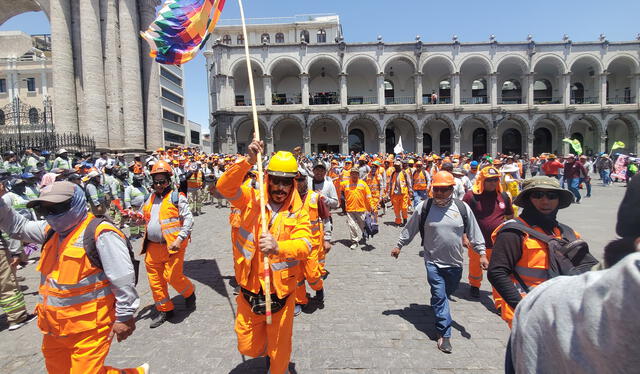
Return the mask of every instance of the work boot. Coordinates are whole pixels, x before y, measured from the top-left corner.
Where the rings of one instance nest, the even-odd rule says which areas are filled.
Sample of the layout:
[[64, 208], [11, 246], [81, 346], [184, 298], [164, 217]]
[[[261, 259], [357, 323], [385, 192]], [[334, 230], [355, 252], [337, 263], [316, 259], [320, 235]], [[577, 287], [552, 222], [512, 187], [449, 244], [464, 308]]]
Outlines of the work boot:
[[194, 291], [189, 297], [185, 298], [185, 304], [187, 309], [190, 310], [195, 310], [196, 308], [196, 295]]
[[469, 292], [471, 297], [474, 298], [479, 298], [480, 294], [480, 291], [478, 287], [471, 286], [470, 288], [470, 292]]
[[438, 340], [437, 345], [438, 349], [445, 353], [449, 353], [448, 354], [452, 352], [452, 348], [449, 337], [440, 337]]
[[327, 279], [330, 273], [329, 271], [325, 269], [325, 273], [322, 275], [322, 279], [325, 280]]
[[402, 226], [405, 226], [407, 222], [407, 220], [408, 219], [404, 218], [403, 217]]
[[318, 303], [323, 303], [324, 301], [324, 289], [321, 289], [317, 291], [316, 292], [315, 298]]
[[150, 324], [150, 328], [156, 328], [160, 326], [168, 320], [172, 318], [173, 318], [174, 314], [173, 310], [166, 312], [160, 312], [152, 319], [152, 323]]

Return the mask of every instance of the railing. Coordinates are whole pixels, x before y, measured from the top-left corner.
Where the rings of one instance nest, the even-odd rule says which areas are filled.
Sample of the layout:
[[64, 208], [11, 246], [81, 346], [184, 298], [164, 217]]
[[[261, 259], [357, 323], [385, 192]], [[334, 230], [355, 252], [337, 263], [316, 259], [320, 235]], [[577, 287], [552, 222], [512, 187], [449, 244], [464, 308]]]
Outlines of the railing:
[[534, 98], [534, 104], [538, 105], [551, 104], [561, 104], [562, 102], [562, 98], [544, 97], [537, 97], [539, 98]]
[[[290, 105], [301, 104], [302, 102], [301, 97], [300, 95], [296, 95], [292, 97], [287, 97], [277, 96], [272, 98], [272, 105]], [[262, 104], [257, 104], [260, 105], [264, 105], [264, 103]], [[259, 102], [258, 99], [257, 102]]]
[[[246, 98], [240, 99], [241, 98], [236, 98], [235, 106], [250, 106], [252, 105], [251, 100], [250, 98]], [[265, 105], [264, 97], [256, 97], [256, 105]]]
[[586, 97], [582, 98], [571, 98], [571, 104], [575, 104], [579, 105], [584, 104], [598, 104], [599, 102], [599, 98], [597, 97]]
[[428, 105], [447, 104], [451, 104], [452, 102], [452, 98], [450, 97], [440, 97], [435, 99], [437, 100], [433, 101], [430, 97], [423, 97], [422, 100], [423, 105]]
[[523, 104], [523, 100], [520, 98], [501, 98], [498, 100], [498, 104], [503, 105]]
[[476, 96], [478, 97], [462, 98], [460, 99], [460, 103], [463, 105], [485, 104], [487, 104], [488, 100], [487, 96]]
[[47, 133], [38, 133], [22, 134], [20, 138], [15, 134], [4, 134], [0, 139], [0, 153], [4, 153], [8, 151], [12, 151], [21, 154], [28, 148], [37, 148], [41, 150], [48, 150], [52, 151], [64, 148], [71, 152], [94, 153], [96, 148], [93, 137], [76, 134], [56, 134], [49, 132]]
[[607, 104], [634, 104], [635, 102], [635, 97], [615, 97], [611, 98], [607, 98]]
[[385, 104], [388, 105], [409, 104], [415, 104], [415, 96], [406, 96], [402, 97], [386, 97], [385, 100]]
[[312, 97], [310, 97], [309, 102], [310, 105], [325, 105], [340, 104], [340, 97], [337, 93], [331, 92], [323, 92], [312, 94]]
[[347, 101], [348, 105], [358, 105], [377, 104], [378, 102], [378, 98], [374, 96], [375, 97], [348, 97]]

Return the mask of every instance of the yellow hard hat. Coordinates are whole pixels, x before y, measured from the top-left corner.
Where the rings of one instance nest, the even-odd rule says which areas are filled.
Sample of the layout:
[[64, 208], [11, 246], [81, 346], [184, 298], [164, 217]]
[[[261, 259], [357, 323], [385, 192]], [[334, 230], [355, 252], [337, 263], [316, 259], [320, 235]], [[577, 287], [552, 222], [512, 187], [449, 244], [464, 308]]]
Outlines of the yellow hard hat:
[[297, 175], [298, 171], [298, 167], [296, 159], [291, 152], [279, 151], [271, 158], [267, 167], [267, 174], [274, 176], [283, 177], [289, 177], [293, 178]]

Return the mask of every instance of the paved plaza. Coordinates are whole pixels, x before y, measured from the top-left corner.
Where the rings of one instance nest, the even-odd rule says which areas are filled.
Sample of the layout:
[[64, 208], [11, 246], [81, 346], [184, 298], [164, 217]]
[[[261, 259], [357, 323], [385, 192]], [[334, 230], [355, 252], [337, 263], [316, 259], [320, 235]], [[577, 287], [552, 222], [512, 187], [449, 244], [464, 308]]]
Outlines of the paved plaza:
[[[504, 351], [509, 332], [507, 325], [493, 311], [488, 280], [483, 282], [480, 300], [468, 300], [467, 271], [451, 305], [454, 320], [452, 341], [453, 353], [448, 355], [436, 350], [434, 318], [429, 305], [429, 289], [417, 239], [403, 250], [398, 260], [391, 258], [390, 251], [396, 242], [400, 229], [393, 226], [392, 209], [382, 219], [380, 232], [364, 250], [350, 250], [346, 244], [348, 236], [346, 217], [334, 213], [334, 246], [327, 258], [327, 268], [331, 273], [325, 284], [326, 299], [324, 308], [302, 314], [295, 319], [291, 368], [298, 373], [503, 373]], [[252, 359], [238, 354], [233, 328], [236, 304], [230, 283], [233, 273], [228, 210], [207, 206], [204, 215], [196, 218], [192, 241], [187, 250], [184, 273], [196, 283], [198, 309], [190, 314], [185, 309], [181, 295], [176, 297], [177, 319], [154, 330], [148, 328], [153, 302], [142, 264], [142, 276], [138, 288], [141, 299], [136, 332], [123, 343], [113, 343], [107, 363], [117, 367], [133, 367], [149, 361], [153, 374], [181, 373], [264, 373], [264, 358]], [[622, 182], [610, 188], [600, 187], [594, 177], [594, 196], [559, 213], [560, 220], [580, 232], [590, 245], [592, 252], [601, 260], [604, 245], [615, 236], [616, 211], [625, 191]], [[0, 316], [0, 373], [23, 374], [44, 373], [44, 361], [40, 349], [41, 335], [34, 323], [13, 332], [7, 331], [6, 317]], [[35, 307], [39, 275], [33, 264], [18, 273], [26, 277], [26, 301], [29, 308]]]

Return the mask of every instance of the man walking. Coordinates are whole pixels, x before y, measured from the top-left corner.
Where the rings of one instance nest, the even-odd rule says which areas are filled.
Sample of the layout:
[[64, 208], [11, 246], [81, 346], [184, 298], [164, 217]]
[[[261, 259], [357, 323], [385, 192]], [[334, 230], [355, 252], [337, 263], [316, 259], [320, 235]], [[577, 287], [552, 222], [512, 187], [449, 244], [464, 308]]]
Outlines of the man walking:
[[581, 180], [581, 176], [587, 175], [587, 173], [583, 166], [581, 162], [576, 160], [574, 154], [568, 154], [566, 157], [566, 162], [564, 168], [564, 178], [567, 184], [568, 189], [573, 193], [576, 199], [576, 204], [580, 204], [581, 196], [580, 192], [578, 188]]
[[408, 194], [408, 189], [407, 182], [405, 178], [405, 174], [402, 170], [400, 161], [394, 161], [393, 168], [388, 185], [388, 191], [387, 195], [391, 196], [391, 201], [394, 209], [395, 217], [395, 224], [398, 225], [406, 224], [408, 216], [408, 209], [407, 202], [405, 198]]
[[351, 243], [350, 250], [356, 250], [359, 240], [365, 241], [363, 233], [364, 225], [365, 213], [373, 210], [371, 203], [372, 196], [369, 186], [359, 178], [359, 171], [352, 167], [349, 180], [341, 182], [341, 188], [345, 197], [345, 203]]
[[488, 264], [483, 236], [473, 213], [466, 203], [452, 198], [455, 183], [453, 175], [445, 171], [440, 171], [434, 175], [432, 182], [433, 198], [420, 203], [401, 233], [396, 247], [391, 251], [391, 255], [397, 258], [402, 248], [410, 243], [419, 231], [424, 249], [424, 260], [431, 292], [431, 305], [435, 314], [435, 323], [438, 334], [437, 347], [445, 353], [452, 353], [452, 347], [450, 342], [452, 319], [449, 306], [449, 297], [454, 293], [458, 286], [462, 275], [464, 248], [462, 242], [465, 232], [474, 249], [480, 256], [480, 262], [483, 269], [487, 268]]

